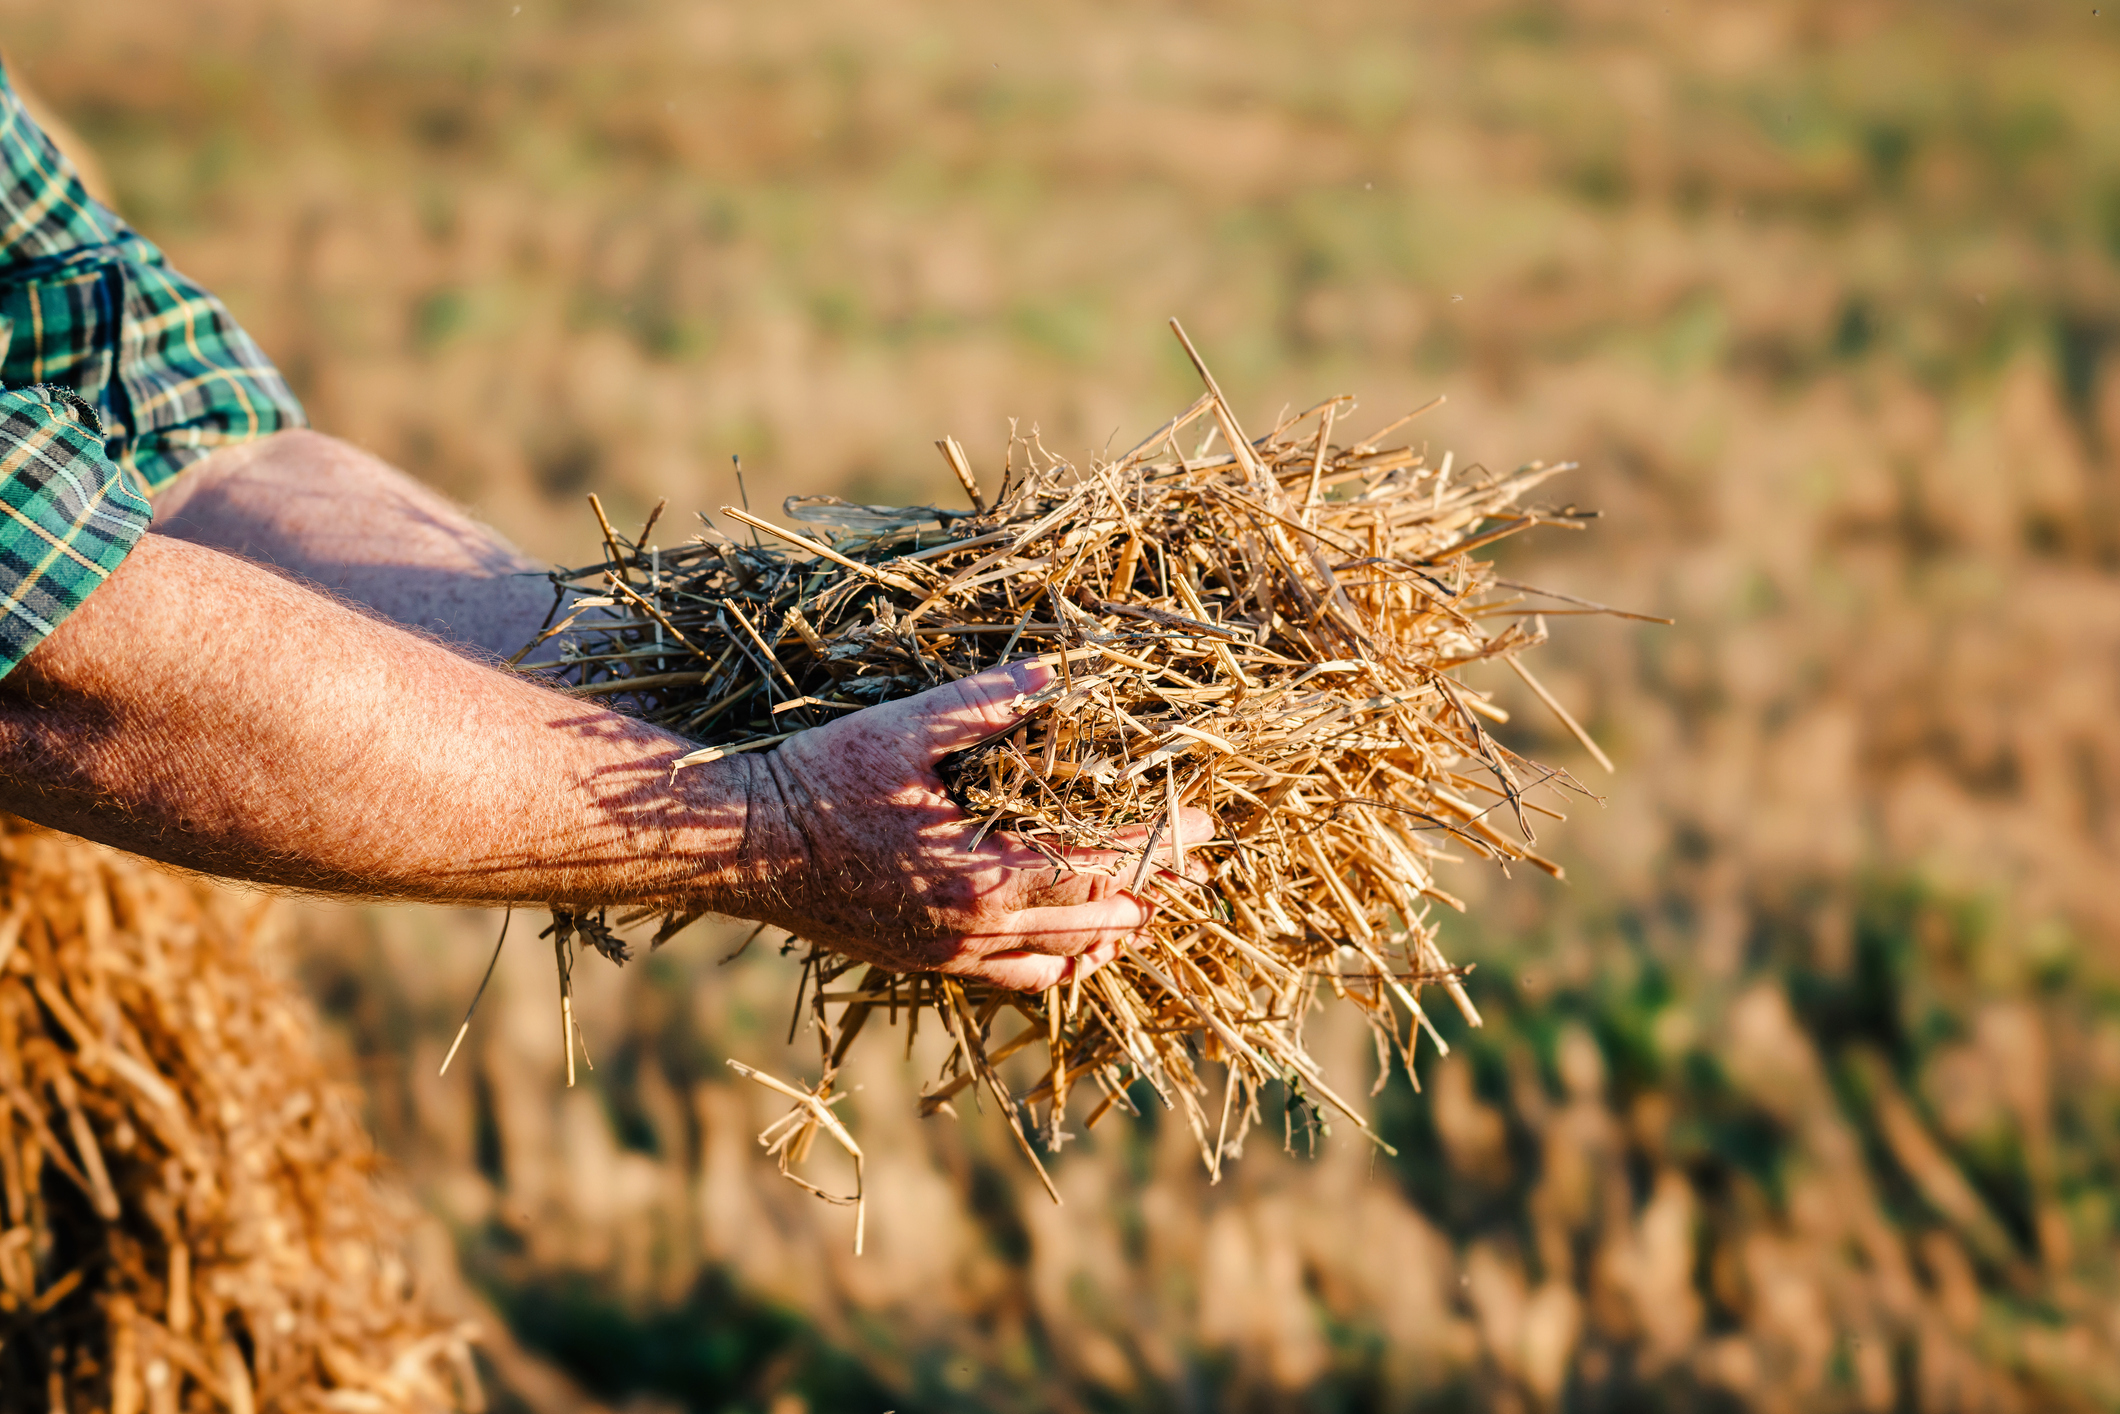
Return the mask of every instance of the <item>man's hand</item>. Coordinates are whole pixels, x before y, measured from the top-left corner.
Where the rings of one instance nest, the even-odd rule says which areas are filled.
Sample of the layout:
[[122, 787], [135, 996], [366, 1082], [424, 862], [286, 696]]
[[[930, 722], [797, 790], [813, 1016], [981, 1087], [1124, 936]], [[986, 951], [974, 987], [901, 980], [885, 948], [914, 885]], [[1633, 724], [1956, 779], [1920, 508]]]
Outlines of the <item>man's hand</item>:
[[[1042, 989], [1103, 964], [1154, 912], [1115, 875], [1139, 855], [1069, 850], [1062, 869], [1020, 841], [996, 832], [973, 848], [979, 825], [947, 798], [936, 768], [942, 758], [1013, 726], [1015, 697], [1043, 686], [1051, 670], [1027, 661], [995, 670], [800, 733], [767, 755], [731, 759], [750, 763], [746, 856], [758, 863], [758, 893], [740, 911], [775, 922], [806, 939], [896, 969], [933, 969], [1026, 990]], [[1210, 816], [1186, 809], [1177, 825], [1188, 841], [1205, 840], [1213, 832]]]

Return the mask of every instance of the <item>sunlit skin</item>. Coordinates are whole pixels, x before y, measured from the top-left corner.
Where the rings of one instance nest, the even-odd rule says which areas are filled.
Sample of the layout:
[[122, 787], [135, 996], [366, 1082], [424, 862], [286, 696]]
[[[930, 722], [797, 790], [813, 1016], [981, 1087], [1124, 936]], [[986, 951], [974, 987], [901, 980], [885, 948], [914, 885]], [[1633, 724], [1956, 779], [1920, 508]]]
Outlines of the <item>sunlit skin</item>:
[[[1121, 888], [1117, 855], [1076, 852], [1063, 870], [1003, 833], [983, 839], [942, 790], [937, 761], [1014, 723], [1018, 694], [1043, 686], [1050, 670], [1025, 662], [842, 718], [766, 751], [672, 771], [690, 742], [500, 667], [493, 658], [529, 640], [552, 602], [547, 581], [504, 541], [404, 475], [341, 443], [303, 431], [218, 454], [193, 470], [157, 503], [155, 527], [117, 572], [0, 684], [0, 789], [14, 814], [180, 866], [243, 881], [335, 895], [465, 903], [661, 904], [762, 920], [866, 960], [1042, 989], [1104, 963], [1150, 916], [1150, 905]], [[1192, 811], [1180, 823], [1189, 840], [1207, 839], [1211, 822]]]

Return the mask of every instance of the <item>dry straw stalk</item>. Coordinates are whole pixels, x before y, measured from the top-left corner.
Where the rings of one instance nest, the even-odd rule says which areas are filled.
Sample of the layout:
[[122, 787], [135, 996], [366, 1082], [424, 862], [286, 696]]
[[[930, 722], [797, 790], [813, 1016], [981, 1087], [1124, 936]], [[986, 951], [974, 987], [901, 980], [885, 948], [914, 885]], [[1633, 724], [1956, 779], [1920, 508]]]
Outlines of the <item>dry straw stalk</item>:
[[0, 816], [0, 1414], [69, 1409], [135, 1414], [327, 1410], [375, 1414], [483, 1407], [463, 1330], [432, 1316], [411, 1287], [404, 1258], [409, 1219], [373, 1185], [374, 1155], [357, 1117], [357, 1100], [329, 1082], [313, 1047], [313, 1021], [292, 985], [260, 963], [254, 900], [249, 920], [229, 917], [231, 898], [123, 855]]

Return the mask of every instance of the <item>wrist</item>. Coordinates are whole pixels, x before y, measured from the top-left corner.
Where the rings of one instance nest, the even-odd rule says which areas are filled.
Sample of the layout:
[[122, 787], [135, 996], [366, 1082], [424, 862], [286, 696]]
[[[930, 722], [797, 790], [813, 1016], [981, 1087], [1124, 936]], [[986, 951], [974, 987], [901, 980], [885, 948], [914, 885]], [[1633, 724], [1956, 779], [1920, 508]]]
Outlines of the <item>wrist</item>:
[[661, 849], [664, 860], [677, 863], [684, 874], [678, 887], [691, 905], [734, 916], [764, 918], [782, 901], [788, 880], [807, 866], [809, 851], [781, 783], [768, 758], [763, 753], [737, 755], [678, 771], [671, 787], [679, 806]]

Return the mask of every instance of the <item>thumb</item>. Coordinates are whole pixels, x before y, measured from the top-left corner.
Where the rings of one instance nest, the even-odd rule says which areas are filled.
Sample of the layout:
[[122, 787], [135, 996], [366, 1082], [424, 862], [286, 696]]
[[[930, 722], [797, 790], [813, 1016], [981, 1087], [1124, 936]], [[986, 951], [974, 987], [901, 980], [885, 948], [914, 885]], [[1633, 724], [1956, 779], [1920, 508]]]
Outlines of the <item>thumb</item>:
[[903, 701], [899, 706], [908, 715], [908, 729], [930, 761], [977, 744], [1008, 729], [1025, 716], [1012, 706], [1020, 695], [1037, 691], [1053, 679], [1053, 668], [1032, 660], [1023, 660], [964, 678]]

